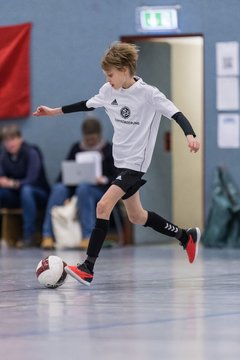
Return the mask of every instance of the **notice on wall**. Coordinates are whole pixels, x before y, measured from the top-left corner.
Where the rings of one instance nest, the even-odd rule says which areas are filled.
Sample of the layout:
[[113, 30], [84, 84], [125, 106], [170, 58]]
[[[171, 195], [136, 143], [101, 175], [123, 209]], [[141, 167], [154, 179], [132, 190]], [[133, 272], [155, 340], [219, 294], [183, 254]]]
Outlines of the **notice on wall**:
[[240, 144], [240, 133], [239, 118], [239, 114], [233, 113], [223, 113], [218, 115], [218, 147], [221, 148], [239, 148]]
[[217, 80], [217, 105], [216, 103], [217, 110], [221, 111], [232, 110], [239, 110], [239, 79], [236, 77], [218, 77]]
[[238, 76], [239, 74], [239, 46], [238, 42], [220, 42], [216, 43], [216, 62], [217, 76]]

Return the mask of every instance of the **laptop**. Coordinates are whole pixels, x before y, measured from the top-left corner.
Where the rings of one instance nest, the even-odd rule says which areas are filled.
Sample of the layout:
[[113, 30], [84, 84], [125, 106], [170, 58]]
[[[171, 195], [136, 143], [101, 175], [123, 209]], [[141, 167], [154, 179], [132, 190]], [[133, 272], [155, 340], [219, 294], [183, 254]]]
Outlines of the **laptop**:
[[85, 151], [77, 153], [75, 157], [76, 161], [63, 161], [62, 166], [62, 178], [65, 185], [71, 186], [75, 186], [83, 182], [86, 182], [92, 184], [96, 184], [96, 178], [102, 176], [102, 155], [97, 151]]
[[88, 162], [80, 164], [75, 161], [63, 161], [62, 164], [62, 178], [64, 185], [71, 186], [75, 186], [83, 182], [94, 184], [96, 183], [96, 177], [95, 168], [93, 164]]

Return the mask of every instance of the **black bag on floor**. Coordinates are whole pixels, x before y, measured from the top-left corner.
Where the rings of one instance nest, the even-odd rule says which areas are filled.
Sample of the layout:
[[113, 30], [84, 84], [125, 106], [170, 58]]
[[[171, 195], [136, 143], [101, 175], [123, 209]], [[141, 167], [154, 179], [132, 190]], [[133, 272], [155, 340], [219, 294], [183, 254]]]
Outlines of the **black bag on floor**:
[[230, 176], [225, 169], [218, 167], [215, 172], [214, 176], [213, 185], [212, 202], [205, 229], [202, 242], [207, 247], [240, 247], [240, 195]]

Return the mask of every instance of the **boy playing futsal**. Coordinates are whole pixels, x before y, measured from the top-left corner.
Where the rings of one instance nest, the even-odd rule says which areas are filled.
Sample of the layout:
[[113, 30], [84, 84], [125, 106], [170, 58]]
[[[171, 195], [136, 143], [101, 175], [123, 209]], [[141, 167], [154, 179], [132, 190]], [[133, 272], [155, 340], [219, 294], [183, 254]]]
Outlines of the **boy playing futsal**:
[[114, 128], [113, 143], [113, 156], [118, 175], [96, 206], [96, 223], [91, 235], [85, 262], [76, 266], [66, 266], [66, 272], [83, 284], [88, 285], [92, 282], [94, 265], [99, 254], [108, 231], [110, 214], [118, 201], [122, 199], [126, 209], [129, 219], [132, 223], [150, 227], [160, 233], [176, 238], [186, 251], [190, 264], [196, 259], [201, 234], [199, 228], [182, 229], [155, 213], [144, 209], [140, 201], [139, 188], [147, 182], [142, 179], [150, 164], [155, 144], [160, 121], [162, 115], [175, 120], [182, 129], [186, 137], [190, 151], [196, 153], [200, 146], [195, 134], [189, 122], [173, 103], [169, 100], [156, 88], [144, 83], [142, 79], [135, 75], [138, 53], [137, 49], [134, 45], [126, 43], [114, 43], [103, 56], [101, 65], [107, 81], [101, 88], [98, 94], [88, 100], [57, 108], [51, 108], [40, 105], [34, 113], [35, 116], [51, 116], [80, 111], [90, 111], [100, 107], [104, 107]]

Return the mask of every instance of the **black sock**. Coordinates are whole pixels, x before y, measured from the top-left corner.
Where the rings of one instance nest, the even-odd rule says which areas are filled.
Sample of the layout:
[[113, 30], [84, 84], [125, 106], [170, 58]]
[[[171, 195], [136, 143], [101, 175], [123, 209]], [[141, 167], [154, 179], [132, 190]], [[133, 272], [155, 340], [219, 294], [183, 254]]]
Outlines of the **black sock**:
[[93, 272], [94, 267], [95, 263], [94, 261], [94, 263], [90, 262], [87, 258], [84, 263], [91, 272]]
[[188, 240], [188, 236], [186, 231], [185, 229], [181, 229], [181, 231], [178, 236], [175, 237], [184, 245], [186, 245]]
[[87, 251], [88, 256], [85, 262], [88, 267], [91, 271], [93, 271], [94, 265], [102, 247], [107, 234], [109, 225], [109, 220], [101, 219], [96, 219], [96, 223], [91, 235]]
[[187, 236], [187, 234], [185, 230], [180, 228], [163, 218], [159, 215], [153, 212], [148, 212], [148, 218], [144, 226], [153, 228], [156, 231], [165, 235], [176, 238], [182, 242], [184, 242]]
[[97, 258], [95, 257], [89, 257], [89, 255], [85, 261], [85, 265], [86, 264], [88, 269], [93, 272], [93, 269]]

